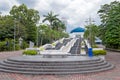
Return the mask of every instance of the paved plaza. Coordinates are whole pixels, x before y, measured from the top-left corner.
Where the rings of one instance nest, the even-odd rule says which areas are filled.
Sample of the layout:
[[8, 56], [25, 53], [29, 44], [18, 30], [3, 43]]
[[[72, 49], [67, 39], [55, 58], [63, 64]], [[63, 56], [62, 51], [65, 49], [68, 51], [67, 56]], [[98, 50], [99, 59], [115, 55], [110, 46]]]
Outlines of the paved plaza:
[[[85, 74], [81, 74], [65, 75], [28, 75], [20, 74], [8, 73], [0, 72], [0, 80], [120, 80], [120, 60], [119, 62], [120, 53], [116, 52], [109, 52], [108, 50], [108, 53], [106, 57], [107, 61], [108, 61], [116, 66], [115, 67], [115, 68], [111, 70], [107, 71], [92, 73]], [[22, 55], [22, 51], [17, 51], [13, 52], [1, 52], [0, 55], [0, 60], [3, 60], [9, 57], [16, 56], [20, 56]]]

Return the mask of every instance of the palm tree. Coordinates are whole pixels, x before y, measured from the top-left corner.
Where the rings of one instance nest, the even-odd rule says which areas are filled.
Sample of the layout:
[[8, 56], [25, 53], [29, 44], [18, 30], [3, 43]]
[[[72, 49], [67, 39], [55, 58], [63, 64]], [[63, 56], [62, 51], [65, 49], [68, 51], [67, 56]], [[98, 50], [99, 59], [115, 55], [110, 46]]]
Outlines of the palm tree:
[[95, 44], [95, 38], [97, 35], [98, 31], [98, 27], [96, 25], [92, 24], [86, 26], [86, 30], [84, 34], [84, 38], [88, 39], [91, 45], [91, 46]]
[[65, 24], [61, 21], [55, 20], [53, 23], [53, 29], [61, 32], [65, 30], [66, 30], [66, 28]]
[[53, 22], [56, 20], [60, 21], [59, 20], [57, 17], [58, 15], [55, 14], [54, 16], [54, 13], [52, 11], [50, 12], [46, 15], [44, 15], [42, 16], [46, 18], [43, 20], [43, 22], [48, 21], [49, 21], [51, 28], [53, 28]]

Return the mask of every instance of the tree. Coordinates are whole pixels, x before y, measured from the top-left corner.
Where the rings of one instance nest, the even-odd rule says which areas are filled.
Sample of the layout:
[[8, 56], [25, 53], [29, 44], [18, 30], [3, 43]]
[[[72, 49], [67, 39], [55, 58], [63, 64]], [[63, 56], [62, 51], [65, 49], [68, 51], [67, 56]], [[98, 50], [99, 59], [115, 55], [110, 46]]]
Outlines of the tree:
[[65, 31], [66, 27], [64, 23], [58, 18], [56, 17], [59, 15], [53, 14], [52, 10], [51, 12], [46, 15], [44, 15], [45, 19], [44, 18], [43, 22], [48, 21], [49, 21], [50, 25], [50, 30], [49, 28], [50, 34], [50, 40], [51, 42], [58, 39], [65, 36], [64, 35], [66, 36], [66, 34], [63, 35], [60, 35], [64, 33], [63, 31]]
[[61, 21], [59, 20], [60, 21], [56, 20], [53, 22], [53, 30], [56, 30], [61, 32], [67, 29], [66, 28], [65, 24]]
[[48, 21], [49, 21], [51, 28], [53, 28], [53, 25], [54, 21], [58, 20], [56, 21], [58, 21], [60, 20], [56, 17], [59, 16], [55, 14], [54, 16], [54, 13], [52, 11], [50, 12], [46, 15], [44, 15], [42, 16], [46, 18], [43, 20], [43, 22]]
[[[0, 40], [5, 40], [5, 38], [9, 38], [13, 39], [14, 37], [14, 27], [15, 29], [15, 34], [16, 38], [19, 36], [21, 36], [25, 34], [25, 30], [23, 25], [16, 21], [16, 23], [13, 18], [14, 17], [12, 17], [8, 15], [4, 16], [2, 16], [0, 22]], [[21, 27], [19, 27], [20, 24]]]
[[51, 29], [59, 31], [64, 31], [66, 28], [65, 24], [58, 18], [57, 19], [58, 15], [55, 14], [55, 16], [52, 11], [46, 15], [44, 15], [45, 19], [44, 18], [43, 22], [48, 21], [49, 21]]
[[[101, 33], [101, 37], [103, 41], [106, 46], [106, 47], [111, 48], [116, 48], [116, 49], [120, 48], [120, 2], [119, 1], [116, 1], [112, 2], [109, 4], [102, 5], [101, 8], [98, 12], [98, 13], [100, 16], [101, 22], [102, 22], [100, 30], [101, 30], [100, 35]], [[103, 34], [105, 35], [102, 35]]]
[[48, 25], [42, 24], [39, 26], [38, 27], [38, 42], [40, 46], [42, 42], [42, 44], [51, 43], [55, 40], [57, 40], [63, 37], [68, 37], [68, 34], [64, 32], [61, 32], [56, 30], [50, 29], [50, 27]]
[[95, 38], [97, 35], [98, 31], [98, 27], [94, 24], [91, 24], [86, 26], [86, 30], [84, 34], [84, 38], [88, 39], [91, 45], [94, 45], [95, 43]]
[[49, 43], [51, 40], [51, 31], [50, 27], [47, 26], [49, 25], [42, 24], [38, 26], [38, 42], [39, 44], [37, 45], [43, 45], [41, 44]]
[[[28, 9], [26, 5], [24, 4], [23, 4], [19, 6], [13, 6], [11, 12], [10, 10], [10, 14], [14, 19], [16, 21], [23, 25], [25, 28], [26, 34], [23, 34], [27, 36], [24, 38], [28, 41], [34, 41], [35, 43], [36, 35], [36, 24], [39, 20], [40, 19], [39, 12], [33, 9]], [[20, 24], [19, 27], [21, 27]], [[19, 37], [21, 37], [20, 35]]]
[[13, 38], [14, 34], [13, 35], [14, 30], [13, 21], [11, 17], [9, 16], [2, 16], [0, 20], [0, 40], [5, 40], [5, 38]]

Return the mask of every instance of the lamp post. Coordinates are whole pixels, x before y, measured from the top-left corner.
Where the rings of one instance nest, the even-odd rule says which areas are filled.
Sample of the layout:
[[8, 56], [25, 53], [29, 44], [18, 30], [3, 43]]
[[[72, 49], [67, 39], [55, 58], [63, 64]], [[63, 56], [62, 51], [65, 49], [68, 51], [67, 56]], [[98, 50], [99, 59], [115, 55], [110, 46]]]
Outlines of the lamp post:
[[[87, 21], [84, 22], [88, 23], [86, 24], [90, 26], [89, 27], [91, 27], [91, 25], [95, 22], [90, 16]], [[92, 47], [92, 29], [90, 28], [89, 39], [89, 41]]]
[[37, 37], [36, 44], [37, 48], [38, 46], [38, 27], [37, 25], [37, 30], [36, 35], [37, 33], [36, 39]]
[[39, 31], [38, 33], [39, 24], [39, 20], [36, 25], [37, 28], [36, 33], [36, 45], [38, 48], [38, 35]]
[[16, 20], [15, 22], [16, 18], [14, 21], [14, 52], [15, 50], [15, 44], [16, 32]]
[[41, 41], [40, 45], [42, 45], [43, 38], [42, 34], [44, 34], [44, 31], [42, 30], [38, 31], [41, 33]]
[[88, 31], [90, 31], [89, 35], [90, 39], [89, 42], [90, 40], [90, 46], [88, 46], [88, 56], [91, 57], [93, 56], [92, 47], [92, 31], [91, 26], [94, 21], [95, 23], [95, 21], [91, 19], [91, 17], [89, 17], [89, 19], [85, 22], [87, 22], [90, 28], [90, 30]]
[[20, 26], [21, 16], [19, 16], [19, 18], [18, 23], [19, 21], [18, 26], [18, 35], [19, 39], [21, 36], [20, 32], [21, 34], [20, 30]]
[[41, 33], [41, 41], [40, 45], [42, 45], [42, 34], [43, 30], [38, 31]]

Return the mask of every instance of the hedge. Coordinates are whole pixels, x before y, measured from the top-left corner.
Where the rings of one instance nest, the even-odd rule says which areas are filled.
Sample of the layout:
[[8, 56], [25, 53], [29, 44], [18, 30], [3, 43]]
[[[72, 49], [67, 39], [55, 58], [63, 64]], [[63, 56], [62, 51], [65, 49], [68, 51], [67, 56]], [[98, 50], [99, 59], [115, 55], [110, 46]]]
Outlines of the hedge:
[[37, 55], [37, 51], [35, 50], [26, 50], [22, 52], [24, 53], [22, 54], [27, 55]]
[[99, 55], [106, 55], [106, 51], [104, 50], [93, 50], [93, 54], [94, 56]]

